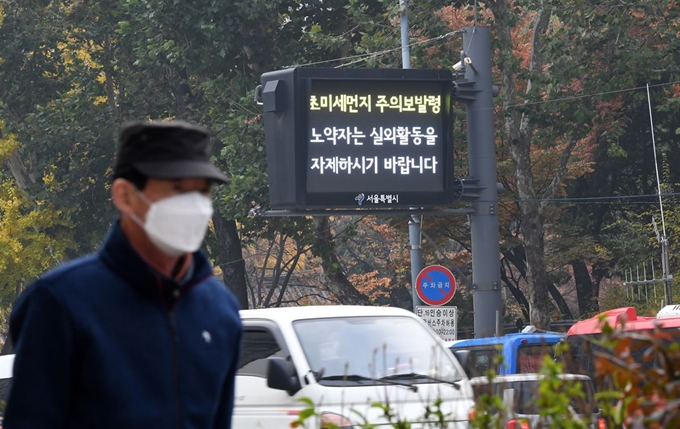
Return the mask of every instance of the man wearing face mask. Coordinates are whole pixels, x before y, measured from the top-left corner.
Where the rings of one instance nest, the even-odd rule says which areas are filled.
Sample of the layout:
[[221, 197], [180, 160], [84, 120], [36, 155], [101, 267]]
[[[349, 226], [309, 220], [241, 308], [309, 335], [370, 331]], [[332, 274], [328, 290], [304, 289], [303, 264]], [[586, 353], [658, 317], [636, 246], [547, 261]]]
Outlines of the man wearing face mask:
[[16, 302], [10, 320], [10, 333], [15, 349], [14, 377], [3, 422], [4, 429], [81, 428], [230, 429], [234, 397], [234, 383], [242, 333], [237, 301], [228, 289], [213, 277], [211, 264], [199, 250], [213, 212], [210, 196], [211, 183], [225, 183], [229, 181], [210, 161], [207, 133], [201, 128], [180, 121], [131, 123], [121, 128], [113, 172], [112, 199], [120, 214], [98, 253], [65, 264], [41, 276]]

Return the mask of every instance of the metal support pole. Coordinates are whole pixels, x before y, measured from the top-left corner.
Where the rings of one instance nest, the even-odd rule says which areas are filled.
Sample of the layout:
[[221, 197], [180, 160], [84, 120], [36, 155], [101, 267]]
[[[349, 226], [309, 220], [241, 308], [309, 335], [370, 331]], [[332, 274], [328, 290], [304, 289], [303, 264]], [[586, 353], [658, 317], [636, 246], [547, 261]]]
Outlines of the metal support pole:
[[665, 235], [661, 241], [662, 255], [663, 280], [665, 287], [665, 291], [666, 301], [665, 305], [672, 305], [673, 301], [672, 296], [672, 288], [671, 290], [672, 277], [670, 274], [669, 266], [668, 247], [668, 241]]
[[[654, 269], [654, 260], [652, 257], [651, 262], [652, 279], [657, 279], [655, 278]], [[656, 283], [655, 281], [653, 285], [654, 289], [654, 297], [656, 303], [657, 298], [657, 294]]]
[[[410, 248], [411, 270], [412, 298], [413, 312], [416, 314], [417, 306], [423, 305], [416, 293], [416, 283], [417, 277], [423, 267], [421, 243], [422, 239], [420, 227], [420, 216], [416, 215], [411, 215], [409, 221], [409, 232]], [[410, 69], [410, 53], [408, 27], [407, 4], [407, 0], [400, 0], [401, 32], [402, 56], [402, 69]]]
[[406, 69], [410, 69], [410, 51], [409, 40], [408, 27], [407, 4], [407, 0], [400, 0], [399, 3], [400, 6], [401, 28], [402, 60], [402, 68]]
[[411, 272], [412, 296], [413, 312], [415, 313], [417, 309], [417, 306], [423, 305], [416, 292], [416, 283], [417, 277], [423, 267], [421, 242], [420, 223], [420, 217], [416, 215], [412, 215], [409, 220], [410, 257], [411, 261]]
[[466, 110], [470, 176], [478, 178], [481, 190], [479, 199], [472, 203], [476, 212], [470, 215], [472, 255], [473, 297], [475, 337], [493, 337], [496, 330], [496, 313], [503, 314], [503, 305], [500, 284], [500, 255], [496, 176], [496, 153], [494, 133], [493, 97], [490, 38], [489, 28], [476, 26], [463, 28], [463, 47], [471, 62], [471, 66], [465, 66], [465, 79], [474, 82], [475, 98], [467, 103]]
[[645, 294], [646, 302], [650, 301], [649, 300], [648, 291], [648, 285], [646, 275], [646, 262], [643, 262], [643, 272], [644, 280]]

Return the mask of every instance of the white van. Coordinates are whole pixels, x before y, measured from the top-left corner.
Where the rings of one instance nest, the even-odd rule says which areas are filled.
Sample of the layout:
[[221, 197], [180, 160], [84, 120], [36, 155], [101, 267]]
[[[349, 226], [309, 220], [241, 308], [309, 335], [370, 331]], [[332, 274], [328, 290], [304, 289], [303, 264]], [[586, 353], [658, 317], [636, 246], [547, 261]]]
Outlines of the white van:
[[[419, 318], [410, 312], [398, 308], [351, 306], [309, 306], [240, 311], [244, 326], [242, 358], [236, 380], [236, 390], [233, 429], [250, 429], [291, 428], [290, 423], [298, 419], [301, 411], [307, 407], [300, 399], [307, 398], [316, 405], [323, 421], [310, 420], [306, 428], [315, 429], [327, 427], [324, 423], [335, 423], [340, 429], [363, 422], [362, 415], [371, 423], [386, 423], [381, 410], [370, 406], [375, 402], [388, 403], [397, 418], [413, 422], [413, 429], [435, 427], [435, 417], [424, 418], [426, 406], [441, 399], [441, 409], [450, 421], [449, 428], [468, 428], [470, 414], [474, 406], [472, 387], [462, 368], [438, 336]], [[0, 401], [4, 406], [11, 382], [14, 355], [0, 356]]]
[[419, 318], [409, 311], [396, 308], [360, 306], [309, 306], [250, 310], [240, 311], [244, 326], [243, 351], [236, 382], [236, 393], [233, 425], [234, 429], [271, 428], [289, 428], [307, 406], [300, 400], [305, 397], [314, 404], [321, 417], [310, 420], [307, 427], [316, 429], [326, 427], [325, 423], [334, 423], [337, 427], [348, 428], [364, 422], [387, 425], [383, 410], [373, 407], [374, 402], [388, 404], [396, 419], [411, 421], [414, 428], [441, 427], [435, 425], [436, 416], [426, 416], [426, 407], [439, 400], [451, 428], [468, 428], [470, 414], [474, 406], [472, 387], [462, 368], [438, 336]]
[[4, 355], [0, 356], [0, 429], [2, 429], [2, 423], [7, 399], [11, 385], [13, 365], [15, 356], [13, 353], [9, 355]]
[[[470, 379], [477, 400], [483, 395], [495, 395], [502, 399], [506, 414], [502, 417], [504, 427], [511, 428], [525, 427], [530, 428], [551, 427], [549, 419], [540, 415], [540, 411], [537, 402], [541, 395], [540, 382], [547, 377], [536, 373], [528, 373], [524, 374], [501, 375], [490, 380], [486, 376], [474, 377]], [[589, 376], [577, 374], [561, 374], [557, 377], [567, 385], [572, 386], [576, 383], [580, 384], [583, 397], [570, 396], [569, 410], [573, 419], [577, 419], [584, 423], [591, 429], [607, 428], [606, 423], [596, 403], [593, 383]], [[550, 392], [554, 394], [558, 392]]]

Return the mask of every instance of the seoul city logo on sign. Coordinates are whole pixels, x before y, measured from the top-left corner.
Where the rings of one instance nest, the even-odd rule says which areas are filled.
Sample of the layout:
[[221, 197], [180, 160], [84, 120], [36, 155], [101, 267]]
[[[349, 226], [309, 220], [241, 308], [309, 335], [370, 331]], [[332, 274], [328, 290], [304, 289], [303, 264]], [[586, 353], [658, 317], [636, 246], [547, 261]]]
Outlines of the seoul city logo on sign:
[[416, 281], [416, 292], [421, 301], [426, 304], [436, 306], [443, 305], [449, 302], [454, 296], [456, 289], [456, 281], [451, 271], [445, 267], [438, 265], [433, 265], [424, 268], [418, 275]]

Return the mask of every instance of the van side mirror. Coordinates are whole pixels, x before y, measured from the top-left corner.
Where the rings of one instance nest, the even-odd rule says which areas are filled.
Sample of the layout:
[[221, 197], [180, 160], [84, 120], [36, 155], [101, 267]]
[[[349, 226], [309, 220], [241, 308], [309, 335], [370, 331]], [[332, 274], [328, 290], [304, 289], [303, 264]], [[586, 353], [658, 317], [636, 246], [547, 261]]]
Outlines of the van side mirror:
[[291, 397], [302, 388], [298, 377], [293, 368], [291, 363], [286, 359], [279, 357], [268, 357], [267, 378], [267, 384], [269, 388], [286, 391]]
[[467, 368], [467, 363], [469, 358], [470, 352], [469, 350], [461, 349], [462, 350], [457, 350], [453, 351], [454, 356], [455, 356], [463, 368]]

